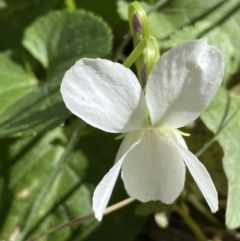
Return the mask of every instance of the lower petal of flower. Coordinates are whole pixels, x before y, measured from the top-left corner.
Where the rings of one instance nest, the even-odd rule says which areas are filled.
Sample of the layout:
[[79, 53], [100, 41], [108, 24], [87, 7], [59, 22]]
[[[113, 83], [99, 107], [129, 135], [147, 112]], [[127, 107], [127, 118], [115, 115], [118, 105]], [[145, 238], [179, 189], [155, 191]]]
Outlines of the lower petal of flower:
[[166, 136], [156, 129], [151, 130], [146, 130], [143, 135], [139, 144], [134, 147], [125, 157], [122, 166], [122, 177], [127, 193], [131, 196], [143, 202], [146, 202], [152, 200], [160, 200], [163, 202], [168, 204], [173, 202], [178, 196], [183, 189], [185, 178], [185, 166], [181, 156], [177, 148], [170, 142]]
[[196, 156], [192, 154], [192, 153], [177, 142], [172, 140], [171, 140], [173, 144], [177, 147], [182, 156], [183, 160], [184, 158], [185, 163], [189, 170], [192, 176], [196, 182], [198, 186], [206, 200], [212, 212], [216, 212], [218, 209], [218, 197], [216, 189], [208, 172], [202, 163], [198, 160]]

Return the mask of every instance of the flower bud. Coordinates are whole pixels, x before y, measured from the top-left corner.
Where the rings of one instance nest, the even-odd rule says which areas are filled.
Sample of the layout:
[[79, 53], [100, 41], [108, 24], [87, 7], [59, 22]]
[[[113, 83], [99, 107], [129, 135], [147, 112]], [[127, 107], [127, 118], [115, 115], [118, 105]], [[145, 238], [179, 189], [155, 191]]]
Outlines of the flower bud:
[[135, 13], [132, 19], [132, 24], [134, 32], [135, 33], [139, 34], [139, 33], [141, 34], [143, 30], [141, 19], [140, 20], [139, 14]]

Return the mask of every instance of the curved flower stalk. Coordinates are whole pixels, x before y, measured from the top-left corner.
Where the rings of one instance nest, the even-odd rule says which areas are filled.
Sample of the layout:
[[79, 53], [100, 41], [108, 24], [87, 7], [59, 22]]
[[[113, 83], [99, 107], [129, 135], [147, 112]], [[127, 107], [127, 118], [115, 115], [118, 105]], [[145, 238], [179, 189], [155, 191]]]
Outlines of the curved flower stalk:
[[194, 41], [190, 41], [173, 48], [162, 55], [153, 68], [147, 82], [145, 95], [134, 73], [123, 65], [102, 59], [89, 59], [85, 58], [77, 61], [65, 75], [61, 87], [61, 91], [65, 104], [70, 111], [91, 125], [108, 132], [126, 134], [117, 154], [115, 163], [96, 188], [93, 197], [93, 208], [96, 218], [100, 221], [107, 205], [120, 170], [122, 170], [122, 178], [128, 195], [144, 202], [151, 200], [160, 200], [168, 205], [178, 197], [184, 186], [185, 178], [185, 166], [187, 166], [208, 204], [212, 212], [216, 212], [218, 208], [218, 199], [215, 187], [206, 169], [197, 158], [188, 149], [184, 140], [177, 129], [188, 124], [201, 115], [214, 96], [223, 78], [224, 62], [221, 52], [213, 46], [208, 45], [206, 39]]

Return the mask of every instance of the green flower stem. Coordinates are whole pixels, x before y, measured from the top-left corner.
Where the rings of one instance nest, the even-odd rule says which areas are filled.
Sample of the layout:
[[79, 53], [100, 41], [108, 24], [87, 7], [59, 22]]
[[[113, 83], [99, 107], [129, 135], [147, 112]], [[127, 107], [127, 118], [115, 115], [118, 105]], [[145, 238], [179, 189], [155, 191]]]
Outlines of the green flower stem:
[[81, 121], [81, 122], [76, 128], [72, 135], [66, 148], [65, 151], [59, 161], [48, 180], [46, 184], [41, 191], [38, 196], [30, 211], [25, 223], [23, 227], [22, 228], [21, 232], [15, 241], [20, 241], [24, 240], [25, 237], [30, 229], [32, 223], [36, 214], [41, 206], [48, 193], [51, 189], [51, 188], [62, 169], [67, 160], [69, 155], [74, 148], [76, 144], [86, 125], [85, 123]]
[[214, 226], [218, 227], [218, 229], [220, 229], [224, 228], [224, 225], [217, 219], [213, 213], [209, 212], [209, 211], [203, 203], [193, 194], [188, 194], [188, 201], [202, 214], [210, 221], [214, 224]]
[[[125, 35], [124, 39], [117, 49], [112, 59], [114, 62], [118, 61], [123, 51], [128, 44], [129, 42], [132, 38], [131, 34], [130, 32]], [[169, 0], [161, 0], [157, 1], [155, 5], [146, 12], [147, 16], [149, 16], [154, 12], [160, 7], [168, 1]]]
[[185, 212], [183, 208], [178, 206], [179, 205], [175, 205], [174, 208], [174, 209], [182, 218], [194, 234], [199, 241], [208, 241], [207, 237], [205, 235], [195, 221]]
[[[78, 218], [66, 223], [51, 229], [36, 236], [25, 241], [34, 241], [38, 239], [56, 231], [61, 230], [68, 227], [73, 226], [77, 224], [81, 224], [87, 221], [93, 220], [95, 218], [94, 214], [91, 214], [80, 218]], [[106, 208], [104, 212], [104, 215], [106, 215], [123, 207], [129, 204], [135, 200], [135, 199], [132, 198], [128, 198], [118, 203]]]
[[137, 71], [137, 75], [140, 82], [143, 88], [145, 87], [149, 74], [156, 62], [159, 58], [159, 46], [157, 40], [150, 35], [150, 28], [148, 19], [147, 15], [142, 7], [139, 2], [135, 1], [135, 2], [129, 4], [128, 11], [130, 31], [132, 35], [133, 39], [134, 47], [138, 45], [141, 41], [146, 40], [146, 45], [144, 51], [139, 56], [136, 60], [135, 63]]
[[124, 61], [123, 65], [128, 68], [130, 68], [132, 65], [138, 58], [142, 53], [146, 46], [146, 40], [142, 40], [134, 49], [125, 61]]

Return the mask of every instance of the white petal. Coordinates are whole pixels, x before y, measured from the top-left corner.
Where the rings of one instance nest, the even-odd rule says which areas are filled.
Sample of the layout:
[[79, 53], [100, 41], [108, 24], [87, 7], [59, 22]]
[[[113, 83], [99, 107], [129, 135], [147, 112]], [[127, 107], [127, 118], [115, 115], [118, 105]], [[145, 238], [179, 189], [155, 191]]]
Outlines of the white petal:
[[196, 156], [191, 153], [191, 152], [175, 141], [171, 140], [173, 143], [178, 149], [181, 154], [183, 159], [184, 159], [185, 163], [189, 170], [192, 176], [196, 182], [198, 186], [206, 200], [212, 212], [216, 212], [218, 209], [218, 197], [216, 189], [208, 172], [202, 163], [198, 160]]
[[171, 139], [173, 139], [180, 143], [182, 145], [186, 148], [188, 149], [187, 145], [184, 139], [179, 133], [180, 131], [176, 129], [168, 128], [162, 127], [164, 128], [159, 128], [160, 133], [161, 132]]
[[93, 199], [93, 208], [95, 215], [96, 218], [100, 221], [101, 221], [104, 211], [107, 205], [113, 190], [113, 188], [116, 182], [122, 164], [122, 160], [121, 160], [115, 164], [104, 177], [101, 181], [96, 188], [94, 192]]
[[177, 46], [162, 55], [162, 56], [155, 65], [148, 79], [146, 90], [146, 97], [147, 103], [150, 113], [152, 123], [156, 126], [162, 126], [176, 128], [182, 127], [196, 119], [204, 110], [207, 107], [214, 96], [222, 81], [224, 68], [224, 61], [221, 52], [213, 46], [208, 45], [206, 39], [200, 39], [202, 40], [190, 41]]
[[140, 143], [133, 148], [124, 159], [122, 166], [122, 176], [127, 193], [131, 196], [143, 202], [154, 200], [160, 200], [163, 202], [168, 204], [173, 202], [178, 196], [183, 189], [185, 178], [185, 166], [181, 156], [177, 148], [170, 142], [168, 140], [166, 136], [157, 130], [146, 130], [143, 135]]
[[131, 133], [126, 136], [121, 145], [121, 146], [125, 146], [124, 150], [125, 151], [118, 154], [118, 159], [115, 164], [104, 177], [98, 185], [95, 190], [93, 196], [93, 208], [95, 215], [96, 218], [100, 221], [101, 221], [104, 211], [107, 205], [109, 200], [115, 184], [124, 159], [128, 152], [132, 150], [132, 148], [139, 143], [142, 135], [142, 131], [137, 131]]
[[175, 130], [173, 130], [173, 132], [177, 141], [183, 146], [187, 149], [188, 149], [187, 145], [183, 137]]
[[85, 58], [78, 61], [66, 73], [62, 81], [61, 90], [64, 102], [69, 110], [89, 124], [105, 131], [116, 133], [120, 132], [124, 133], [143, 128], [147, 126], [147, 110], [145, 98], [140, 85], [136, 77], [132, 71], [120, 64], [102, 59], [87, 59]]

